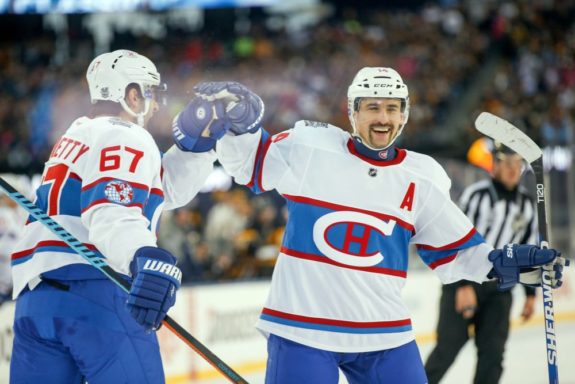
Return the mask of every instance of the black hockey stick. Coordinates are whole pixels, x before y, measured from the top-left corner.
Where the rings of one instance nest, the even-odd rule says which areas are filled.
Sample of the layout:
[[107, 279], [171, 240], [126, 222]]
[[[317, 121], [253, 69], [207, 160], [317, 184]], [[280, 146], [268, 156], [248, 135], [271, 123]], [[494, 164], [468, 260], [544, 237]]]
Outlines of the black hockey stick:
[[[478, 117], [475, 122], [477, 130], [512, 149], [531, 164], [535, 175], [538, 223], [540, 248], [549, 248], [549, 242], [546, 209], [546, 202], [542, 152], [538, 145], [522, 131], [504, 119], [484, 111]], [[557, 348], [555, 330], [553, 295], [551, 285], [551, 279], [552, 263], [542, 267], [541, 273], [545, 322], [546, 344], [549, 384], [558, 384]]]
[[[6, 192], [9, 197], [29, 213], [33, 217], [44, 225], [58, 237], [68, 244], [75, 252], [103, 273], [111, 280], [125, 291], [129, 293], [131, 284], [123, 279], [121, 275], [110, 267], [103, 258], [100, 257], [88, 248], [37, 206], [26, 198], [0, 176], [0, 188]], [[247, 381], [243, 378], [223, 361], [169, 316], [166, 316], [162, 323], [210, 364], [224, 375], [228, 379], [233, 383], [242, 384], [247, 384]]]

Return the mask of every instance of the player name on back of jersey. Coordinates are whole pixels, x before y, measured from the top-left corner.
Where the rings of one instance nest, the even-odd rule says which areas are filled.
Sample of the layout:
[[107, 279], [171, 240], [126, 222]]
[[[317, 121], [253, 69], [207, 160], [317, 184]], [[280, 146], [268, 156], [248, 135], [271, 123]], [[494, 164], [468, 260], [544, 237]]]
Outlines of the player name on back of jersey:
[[75, 163], [81, 156], [89, 150], [90, 147], [79, 141], [66, 136], [62, 136], [58, 142], [54, 146], [52, 151], [50, 155], [50, 159], [61, 159], [70, 161], [71, 163]]

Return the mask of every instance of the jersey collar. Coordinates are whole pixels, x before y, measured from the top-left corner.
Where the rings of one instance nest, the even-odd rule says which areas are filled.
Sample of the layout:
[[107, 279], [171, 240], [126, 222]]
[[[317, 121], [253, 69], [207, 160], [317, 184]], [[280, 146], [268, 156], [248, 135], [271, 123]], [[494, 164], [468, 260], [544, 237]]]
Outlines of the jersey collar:
[[364, 161], [377, 166], [386, 166], [395, 165], [401, 163], [406, 156], [406, 150], [395, 147], [391, 147], [385, 150], [378, 151], [370, 149], [366, 147], [358, 141], [350, 138], [347, 143], [347, 147], [350, 153]]

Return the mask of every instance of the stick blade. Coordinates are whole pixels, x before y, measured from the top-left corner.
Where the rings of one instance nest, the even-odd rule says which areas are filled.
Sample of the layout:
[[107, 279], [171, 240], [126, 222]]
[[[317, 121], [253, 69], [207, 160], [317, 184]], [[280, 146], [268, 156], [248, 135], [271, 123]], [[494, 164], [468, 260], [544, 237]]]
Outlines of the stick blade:
[[475, 126], [478, 131], [488, 136], [510, 148], [516, 152], [530, 163], [536, 160], [542, 156], [542, 152], [538, 145], [522, 131], [507, 121], [499, 117], [488, 112], [482, 112], [477, 118], [475, 122]]

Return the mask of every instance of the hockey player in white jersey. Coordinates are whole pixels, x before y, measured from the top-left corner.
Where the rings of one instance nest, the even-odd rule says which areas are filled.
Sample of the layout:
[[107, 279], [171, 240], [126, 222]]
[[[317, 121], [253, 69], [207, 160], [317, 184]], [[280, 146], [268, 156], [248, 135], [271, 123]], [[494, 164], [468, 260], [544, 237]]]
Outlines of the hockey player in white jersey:
[[[555, 250], [513, 244], [497, 250], [487, 245], [470, 222], [449, 197], [450, 180], [440, 165], [428, 156], [396, 147], [394, 143], [407, 123], [410, 105], [407, 87], [397, 72], [389, 68], [364, 68], [358, 72], [348, 90], [349, 113], [353, 134], [326, 123], [299, 121], [293, 128], [270, 137], [261, 126], [263, 103], [259, 97], [242, 85], [234, 82], [202, 83], [195, 88], [198, 95], [210, 101], [224, 100], [227, 105], [227, 118], [232, 125], [228, 134], [218, 142], [216, 150], [219, 160], [238, 183], [249, 185], [256, 193], [274, 189], [287, 198], [288, 218], [284, 239], [274, 272], [270, 292], [256, 327], [268, 337], [268, 359], [265, 383], [337, 383], [340, 367], [350, 383], [422, 384], [427, 381], [418, 349], [415, 343], [410, 316], [401, 296], [401, 291], [407, 277], [408, 245], [415, 244], [424, 262], [446, 283], [462, 279], [477, 281], [498, 278], [500, 289], [508, 289], [521, 280], [520, 268], [553, 262], [560, 254]], [[553, 283], [558, 284], [561, 277], [558, 264]]]
[[85, 245], [103, 257], [112, 268], [133, 282], [128, 295], [30, 216], [11, 259], [16, 305], [13, 352], [11, 362], [11, 383], [140, 383], [165, 383], [159, 348], [155, 332], [173, 303], [182, 278], [174, 256], [156, 245], [156, 233], [161, 211], [184, 205], [194, 197], [211, 171], [215, 158], [214, 145], [227, 128], [215, 115], [222, 103], [207, 103], [198, 98], [192, 101], [174, 120], [173, 129], [176, 145], [163, 155], [145, 127], [159, 107], [159, 93], [163, 87], [156, 66], [147, 58], [126, 49], [98, 55], [89, 66], [86, 74], [93, 106], [90, 114], [76, 120], [55, 145], [45, 166], [42, 182], [36, 193], [36, 203]]

